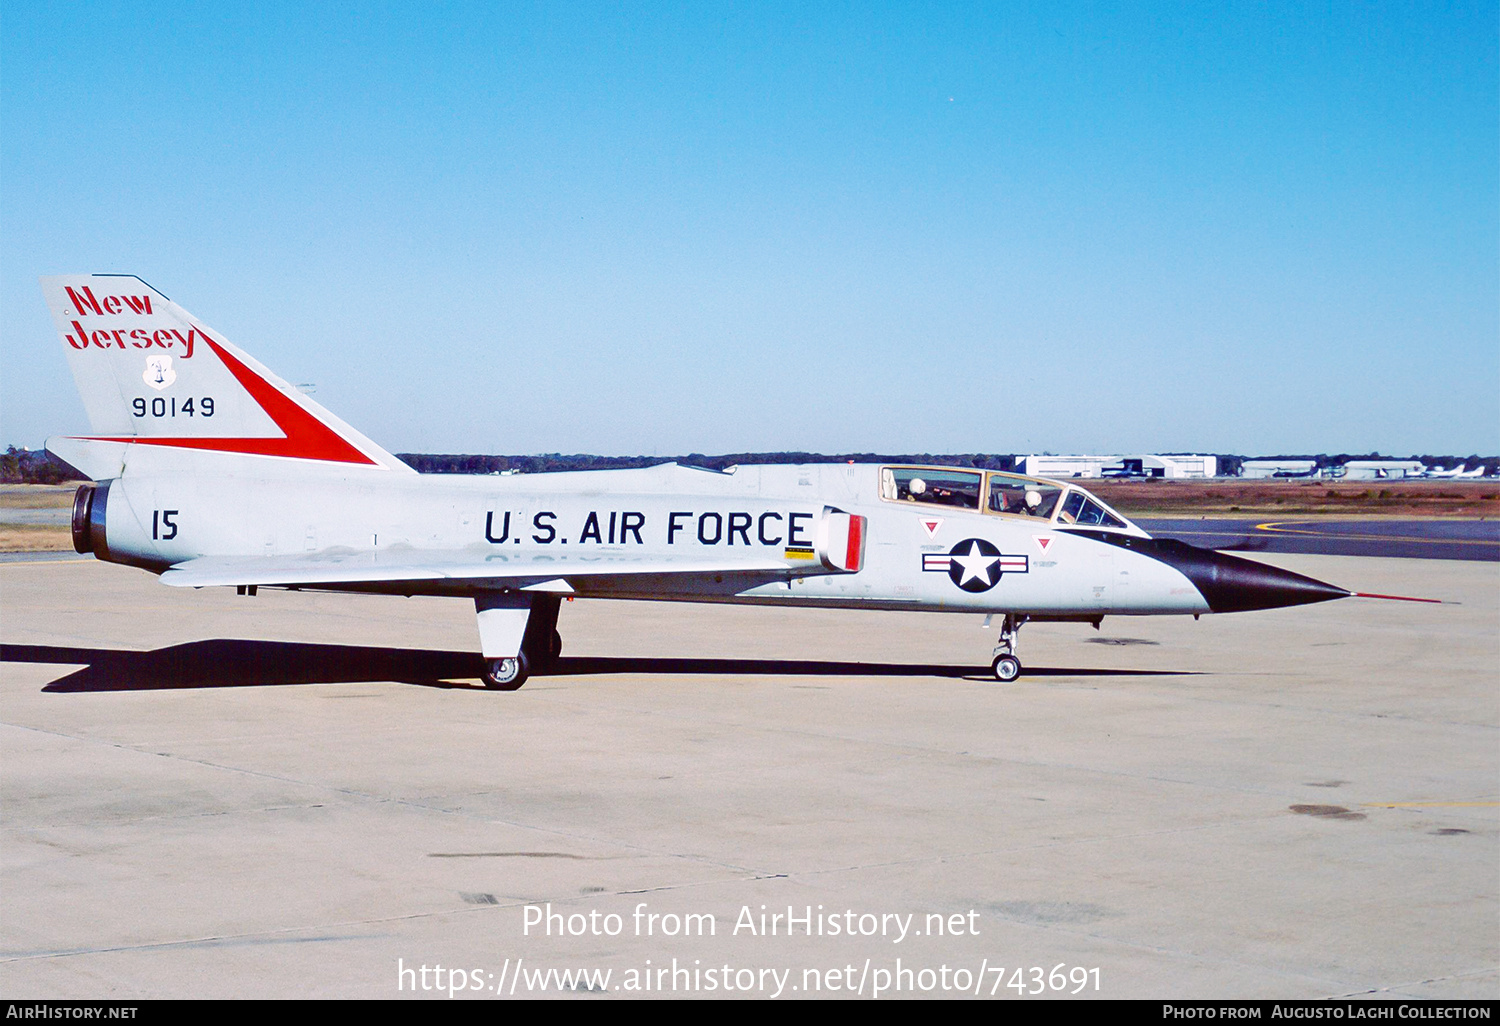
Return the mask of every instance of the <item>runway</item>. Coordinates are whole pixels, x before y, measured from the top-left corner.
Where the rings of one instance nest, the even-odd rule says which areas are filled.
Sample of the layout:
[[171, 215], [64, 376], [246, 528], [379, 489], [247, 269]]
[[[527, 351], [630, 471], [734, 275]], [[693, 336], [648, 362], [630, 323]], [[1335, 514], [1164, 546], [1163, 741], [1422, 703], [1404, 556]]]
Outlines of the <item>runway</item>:
[[[495, 996], [865, 996], [1022, 996], [1041, 972], [1041, 996], [1069, 994], [1083, 969], [1081, 997], [1494, 997], [1500, 994], [1500, 566], [1491, 561], [1269, 554], [1255, 557], [1357, 591], [1442, 597], [1453, 606], [1349, 599], [1292, 609], [1191, 618], [1108, 618], [1103, 626], [1031, 624], [1020, 638], [1029, 675], [1009, 686], [987, 678], [991, 636], [978, 617], [582, 601], [563, 605], [561, 670], [509, 695], [478, 688], [472, 607], [458, 600], [167, 589], [143, 572], [82, 560], [0, 563], [4, 774], [0, 774], [0, 989], [14, 997], [400, 997]], [[761, 913], [783, 915], [774, 935], [757, 928]]]
[[1152, 536], [1174, 538], [1196, 546], [1234, 551], [1500, 561], [1500, 520], [1367, 520], [1287, 519], [1262, 517], [1255, 519], [1213, 519], [1205, 518], [1145, 519], [1135, 521]]

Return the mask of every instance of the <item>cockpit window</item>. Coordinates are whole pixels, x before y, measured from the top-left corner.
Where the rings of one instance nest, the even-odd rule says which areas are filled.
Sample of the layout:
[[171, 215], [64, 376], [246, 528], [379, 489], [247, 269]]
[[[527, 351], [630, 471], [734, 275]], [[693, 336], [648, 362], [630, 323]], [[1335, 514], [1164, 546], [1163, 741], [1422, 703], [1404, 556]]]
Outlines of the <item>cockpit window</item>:
[[1062, 494], [1062, 488], [1039, 481], [1002, 474], [991, 474], [989, 478], [988, 509], [992, 512], [1050, 519]]
[[880, 496], [887, 501], [906, 502], [1054, 521], [1060, 524], [1130, 530], [1130, 525], [1084, 491], [1047, 481], [1008, 473], [972, 471], [935, 467], [882, 467], [880, 471]]
[[1119, 528], [1125, 528], [1127, 525], [1109, 512], [1099, 504], [1082, 493], [1075, 490], [1069, 492], [1064, 502], [1060, 517], [1063, 522], [1085, 526], [1097, 526]]
[[933, 468], [884, 468], [881, 473], [883, 497], [889, 499], [943, 505], [973, 510], [980, 509], [981, 473]]

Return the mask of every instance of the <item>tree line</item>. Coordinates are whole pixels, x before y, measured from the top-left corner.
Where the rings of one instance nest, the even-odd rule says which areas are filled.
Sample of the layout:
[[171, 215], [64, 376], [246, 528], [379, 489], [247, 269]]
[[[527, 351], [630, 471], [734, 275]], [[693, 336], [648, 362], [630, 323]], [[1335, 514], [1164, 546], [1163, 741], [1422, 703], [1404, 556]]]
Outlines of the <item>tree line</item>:
[[[510, 472], [530, 474], [566, 471], [645, 468], [670, 461], [718, 471], [733, 465], [832, 463], [889, 463], [946, 466], [1013, 472], [1017, 458], [1011, 454], [857, 453], [825, 454], [795, 451], [766, 453], [747, 452], [715, 455], [692, 453], [675, 457], [572, 454], [509, 455], [400, 453], [396, 456], [420, 473], [481, 475]], [[29, 450], [10, 445], [0, 457], [0, 483], [51, 484], [86, 479], [79, 471], [43, 450]], [[1342, 465], [1352, 460], [1396, 459], [1379, 454], [1318, 454], [1254, 457], [1217, 453], [1220, 475], [1235, 476], [1246, 459], [1314, 460], [1318, 467]], [[1484, 467], [1492, 475], [1500, 466], [1500, 456], [1458, 456], [1424, 454], [1405, 458], [1443, 469]]]

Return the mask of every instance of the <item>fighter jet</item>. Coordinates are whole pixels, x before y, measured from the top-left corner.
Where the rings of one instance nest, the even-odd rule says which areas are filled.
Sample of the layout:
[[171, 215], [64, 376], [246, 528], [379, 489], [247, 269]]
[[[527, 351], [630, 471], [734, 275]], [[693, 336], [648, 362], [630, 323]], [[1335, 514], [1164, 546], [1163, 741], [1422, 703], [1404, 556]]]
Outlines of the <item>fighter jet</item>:
[[1349, 591], [1295, 573], [1151, 535], [1072, 482], [961, 468], [886, 464], [739, 466], [716, 472], [669, 463], [647, 469], [505, 476], [421, 476], [140, 279], [126, 274], [43, 277], [44, 290], [94, 433], [50, 439], [46, 448], [93, 479], [76, 494], [71, 528], [76, 551], [153, 572], [173, 588], [232, 587], [249, 596], [264, 588], [464, 597], [474, 603], [488, 686], [509, 691], [554, 663], [562, 649], [557, 622], [561, 599], [636, 599], [968, 613], [1001, 617], [990, 668], [1002, 683], [1019, 678], [1018, 631], [1029, 621], [1099, 622], [1107, 615], [1194, 615], [1272, 608], [1346, 597]]

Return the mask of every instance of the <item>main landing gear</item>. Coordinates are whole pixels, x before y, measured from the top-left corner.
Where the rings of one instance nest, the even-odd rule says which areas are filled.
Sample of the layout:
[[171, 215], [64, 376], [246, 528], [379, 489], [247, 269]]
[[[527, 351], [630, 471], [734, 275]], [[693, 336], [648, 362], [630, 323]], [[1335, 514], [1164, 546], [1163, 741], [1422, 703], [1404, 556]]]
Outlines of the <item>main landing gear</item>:
[[1016, 654], [1019, 630], [1030, 618], [1007, 613], [1002, 620], [1001, 633], [993, 652], [992, 670], [997, 680], [1003, 683], [1013, 682], [1021, 676], [1023, 666]]
[[[562, 650], [562, 639], [556, 628], [560, 603], [558, 595], [504, 592], [475, 597], [483, 652], [488, 664], [483, 680], [486, 687], [498, 690], [513, 691], [519, 689], [533, 673], [547, 673], [555, 666]], [[515, 651], [515, 655], [501, 654]]]
[[522, 653], [512, 658], [502, 658], [490, 660], [484, 678], [485, 687], [500, 690], [518, 690], [530, 675], [529, 662]]
[[547, 673], [554, 667], [562, 649], [562, 640], [559, 632], [553, 628], [546, 652], [540, 653], [530, 650], [523, 644], [522, 650], [513, 658], [489, 659], [484, 679], [485, 686], [492, 689], [511, 691], [519, 689], [533, 672]]

